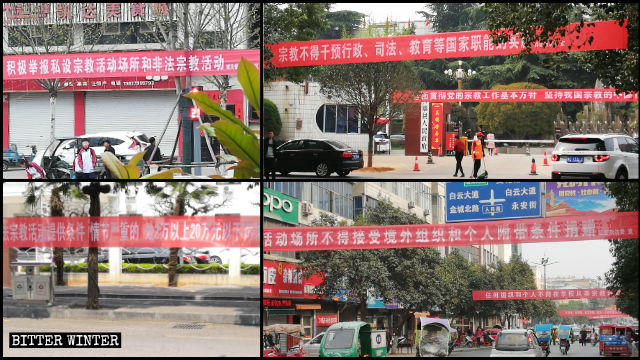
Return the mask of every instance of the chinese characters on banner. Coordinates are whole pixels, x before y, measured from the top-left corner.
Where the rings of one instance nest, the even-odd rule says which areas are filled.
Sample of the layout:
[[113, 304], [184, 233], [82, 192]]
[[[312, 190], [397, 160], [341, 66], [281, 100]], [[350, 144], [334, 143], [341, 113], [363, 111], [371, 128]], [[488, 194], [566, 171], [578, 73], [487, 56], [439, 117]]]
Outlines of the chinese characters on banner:
[[12, 80], [64, 78], [123, 77], [166, 75], [171, 76], [206, 75], [236, 75], [241, 56], [245, 58], [257, 67], [260, 63], [260, 49], [248, 49], [246, 50], [205, 50], [183, 51], [159, 51], [92, 53], [46, 54], [3, 56], [3, 80]]
[[[524, 48], [521, 39], [516, 35], [511, 35], [509, 42], [497, 46], [493, 44], [490, 31], [485, 30], [416, 35], [394, 36], [389, 37], [285, 42], [273, 44], [265, 44], [273, 54], [271, 61], [276, 67], [283, 67], [340, 64], [449, 58], [506, 55], [519, 54]], [[541, 53], [619, 49], [627, 49], [627, 26], [619, 26], [615, 20], [584, 23], [595, 25], [591, 27], [585, 26], [579, 34], [566, 35], [559, 46], [553, 47], [538, 43], [532, 46], [532, 53]], [[568, 24], [567, 29], [570, 33], [577, 24]], [[593, 34], [593, 41], [590, 45], [584, 41]]]
[[429, 102], [425, 103], [421, 103], [421, 112], [420, 143], [420, 153], [428, 153], [429, 129]]
[[456, 133], [447, 132], [446, 135], [446, 150], [454, 150], [455, 143], [456, 141], [455, 136], [458, 134]]
[[632, 317], [629, 315], [625, 314], [621, 314], [619, 315], [604, 315], [590, 316], [587, 318], [591, 320], [596, 319], [607, 319], [623, 317]]
[[443, 114], [443, 103], [432, 103], [431, 108], [432, 125], [431, 136], [431, 149], [437, 149], [439, 155], [441, 147], [443, 135], [446, 129], [444, 127], [444, 121], [442, 120]]
[[533, 289], [515, 290], [498, 290], [478, 291], [474, 290], [472, 293], [473, 300], [515, 300], [538, 299], [567, 299], [590, 298], [613, 298], [617, 297], [616, 295], [611, 293], [606, 289], [602, 288], [596, 289], [569, 289], [537, 290]]
[[41, 217], [3, 218], [3, 247], [163, 247], [260, 247], [260, 216], [147, 216], [113, 217]]
[[264, 228], [263, 233], [263, 251], [298, 251], [397, 248], [482, 245], [491, 244], [506, 244], [615, 239], [638, 239], [638, 211], [614, 213], [592, 214], [579, 217], [565, 217], [488, 221], [436, 224], [375, 226], [280, 228]]
[[338, 314], [333, 314], [329, 315], [323, 314], [316, 314], [316, 326], [330, 326], [336, 323], [338, 323]]
[[304, 280], [302, 270], [295, 264], [263, 260], [263, 281], [262, 288], [264, 297], [310, 298], [323, 298], [320, 296], [313, 294], [313, 288], [322, 282], [322, 275], [314, 275]]
[[607, 315], [611, 317], [615, 317], [619, 316], [624, 317], [629, 315], [616, 310], [558, 310], [558, 315], [561, 316], [603, 316]]
[[638, 101], [638, 92], [616, 94], [615, 89], [521, 89], [517, 90], [421, 90], [419, 96], [413, 96], [409, 93], [395, 92], [392, 97], [393, 103], [446, 101], [447, 102], [583, 102], [588, 101], [611, 102], [623, 102]]

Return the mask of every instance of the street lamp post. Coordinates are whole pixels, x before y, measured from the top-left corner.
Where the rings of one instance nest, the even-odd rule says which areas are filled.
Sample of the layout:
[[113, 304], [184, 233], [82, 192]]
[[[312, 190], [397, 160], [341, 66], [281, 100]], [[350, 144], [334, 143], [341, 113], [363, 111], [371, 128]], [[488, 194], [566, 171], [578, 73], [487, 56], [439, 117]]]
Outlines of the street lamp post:
[[[444, 74], [449, 77], [453, 79], [457, 79], [458, 85], [458, 90], [462, 90], [462, 80], [466, 78], [469, 78], [475, 75], [476, 75], [476, 71], [472, 71], [471, 69], [468, 69], [466, 73], [462, 68], [462, 59], [457, 62], [459, 63], [459, 67], [455, 72], [455, 73], [450, 69], [444, 71]], [[461, 105], [461, 101], [460, 100], [459, 105]]]
[[549, 263], [549, 259], [548, 257], [546, 258], [542, 257], [541, 259], [541, 263], [535, 263], [534, 261], [534, 264], [538, 265], [542, 265], [544, 268], [544, 290], [546, 290], [546, 267], [547, 265], [551, 265], [559, 262], [555, 262]]

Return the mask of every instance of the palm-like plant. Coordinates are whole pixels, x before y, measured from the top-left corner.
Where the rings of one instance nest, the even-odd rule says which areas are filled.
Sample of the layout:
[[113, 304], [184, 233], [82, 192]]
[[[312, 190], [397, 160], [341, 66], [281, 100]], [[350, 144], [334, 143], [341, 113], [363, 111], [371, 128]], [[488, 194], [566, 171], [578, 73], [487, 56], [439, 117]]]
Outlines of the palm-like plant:
[[[44, 195], [50, 192], [50, 216], [64, 216], [64, 198], [72, 197], [86, 200], [86, 196], [79, 190], [79, 183], [75, 182], [48, 182], [38, 183], [32, 182], [28, 184], [24, 203], [26, 207], [30, 207], [33, 213], [36, 206], [41, 200]], [[64, 267], [63, 248], [55, 247], [53, 250], [54, 259], [56, 266], [56, 285], [64, 285]]]
[[[161, 215], [184, 216], [189, 212], [192, 216], [207, 212], [220, 207], [226, 205], [228, 199], [225, 197], [221, 203], [215, 204], [211, 200], [219, 194], [216, 186], [208, 185], [205, 183], [199, 184], [191, 182], [168, 182], [163, 186], [159, 186], [152, 182], [146, 184], [145, 189], [151, 196], [156, 198], [157, 202], [154, 205], [156, 211]], [[170, 248], [170, 252], [168, 268], [168, 286], [173, 287], [177, 286], [176, 270], [177, 264], [177, 258], [180, 248]]]

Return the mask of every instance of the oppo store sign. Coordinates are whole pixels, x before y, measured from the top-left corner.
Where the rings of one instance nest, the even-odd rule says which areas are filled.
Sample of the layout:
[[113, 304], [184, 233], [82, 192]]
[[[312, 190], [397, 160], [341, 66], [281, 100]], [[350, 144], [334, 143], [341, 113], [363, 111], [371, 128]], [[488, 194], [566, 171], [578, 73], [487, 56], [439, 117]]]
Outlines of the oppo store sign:
[[267, 188], [264, 188], [263, 193], [263, 202], [264, 216], [293, 224], [298, 224], [298, 213], [299, 203], [298, 199], [289, 196]]

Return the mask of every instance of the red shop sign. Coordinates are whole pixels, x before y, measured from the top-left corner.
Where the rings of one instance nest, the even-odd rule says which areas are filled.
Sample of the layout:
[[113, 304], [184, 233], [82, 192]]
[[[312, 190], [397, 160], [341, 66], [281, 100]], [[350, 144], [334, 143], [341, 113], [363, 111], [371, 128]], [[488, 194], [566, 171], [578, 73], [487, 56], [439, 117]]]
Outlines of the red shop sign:
[[168, 51], [119, 52], [101, 53], [86, 53], [15, 55], [3, 56], [3, 80], [14, 80], [60, 78], [126, 77], [140, 77], [161, 75], [174, 76], [203, 75], [236, 75], [239, 62], [242, 56], [257, 67], [260, 63], [260, 49], [248, 49], [246, 50], [214, 50]]
[[263, 307], [271, 307], [269, 308], [278, 307], [285, 307], [290, 308], [293, 306], [291, 300], [283, 299], [263, 299]]
[[147, 216], [111, 217], [37, 217], [3, 218], [3, 247], [161, 247], [259, 247], [260, 216]]
[[481, 245], [488, 244], [508, 244], [614, 239], [638, 239], [638, 211], [634, 212], [613, 212], [561, 217], [435, 224], [375, 226], [264, 228], [263, 233], [264, 251], [298, 251], [397, 248]]
[[330, 326], [336, 323], [338, 323], [338, 314], [325, 315], [323, 314], [316, 314], [316, 326]]
[[440, 101], [453, 102], [583, 102], [588, 101], [611, 102], [621, 102], [638, 101], [638, 92], [616, 94], [615, 89], [531, 89], [503, 90], [498, 89], [496, 90], [421, 90], [417, 96], [413, 96], [411, 92], [395, 92], [392, 97], [393, 103], [414, 103]]
[[308, 279], [304, 279], [302, 275], [302, 270], [297, 267], [299, 265], [265, 260], [263, 262], [263, 297], [308, 298], [323, 298], [312, 293], [312, 289], [322, 282], [322, 276], [317, 275], [313, 276]]
[[479, 291], [473, 290], [472, 294], [473, 300], [516, 300], [539, 299], [568, 299], [591, 298], [613, 298], [618, 297], [605, 289], [599, 288], [597, 289], [564, 289], [542, 290], [529, 289], [519, 290], [495, 290]]
[[[274, 55], [270, 61], [277, 67], [284, 67], [375, 62], [415, 60], [445, 58], [457, 58], [483, 56], [511, 55], [520, 53], [524, 48], [519, 36], [511, 35], [509, 42], [495, 46], [492, 42], [491, 32], [487, 30], [440, 33], [425, 35], [411, 35], [386, 37], [286, 42], [266, 45]], [[543, 53], [616, 49], [626, 49], [628, 38], [626, 26], [619, 26], [615, 20], [584, 23], [595, 25], [592, 27], [584, 26], [579, 34], [574, 33], [561, 39], [561, 45], [554, 47], [535, 44], [532, 48], [532, 53]], [[574, 23], [567, 26], [569, 32], [579, 23]], [[584, 43], [589, 36], [593, 36], [593, 43]]]

